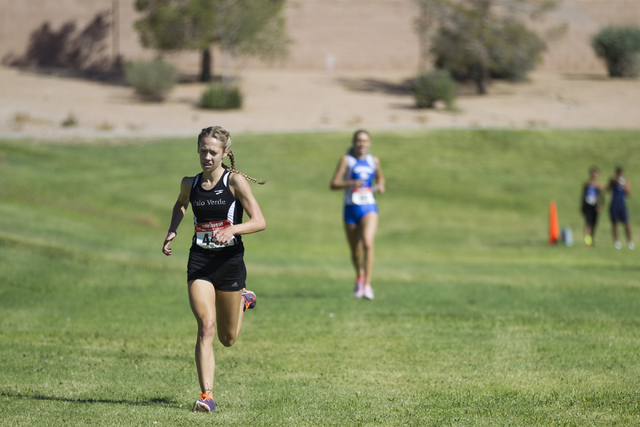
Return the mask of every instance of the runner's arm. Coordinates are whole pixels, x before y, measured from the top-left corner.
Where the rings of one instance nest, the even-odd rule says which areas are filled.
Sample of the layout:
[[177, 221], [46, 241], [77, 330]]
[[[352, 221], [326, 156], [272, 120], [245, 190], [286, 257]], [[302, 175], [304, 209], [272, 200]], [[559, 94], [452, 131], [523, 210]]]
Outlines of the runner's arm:
[[599, 184], [599, 191], [597, 196], [596, 209], [598, 211], [600, 211], [601, 207], [605, 204], [606, 199], [604, 186], [601, 184]]
[[375, 177], [376, 183], [374, 190], [380, 192], [381, 194], [385, 192], [385, 179], [381, 169], [380, 161], [376, 156], [374, 159], [376, 166], [376, 173]]
[[236, 224], [227, 228], [216, 230], [213, 234], [213, 238], [216, 243], [226, 245], [233, 239], [234, 235], [240, 235], [249, 234], [261, 231], [266, 228], [266, 222], [259, 205], [257, 201], [252, 193], [251, 188], [245, 177], [240, 174], [232, 173], [229, 179], [230, 183], [230, 187], [235, 198], [240, 201], [250, 219], [240, 224]]
[[330, 188], [332, 190], [338, 190], [350, 187], [361, 187], [364, 183], [360, 180], [344, 180], [344, 176], [347, 170], [348, 164], [347, 156], [343, 156], [339, 162], [337, 166], [331, 181]]
[[186, 212], [189, 202], [189, 196], [192, 183], [193, 183], [194, 177], [184, 177], [181, 183], [180, 193], [172, 211], [172, 215], [168, 232], [164, 242], [162, 251], [167, 256], [171, 255], [172, 251], [169, 247], [170, 242], [177, 236], [177, 229], [181, 222]]
[[628, 197], [632, 194], [631, 193], [630, 181], [627, 179], [625, 183], [624, 187], [623, 187], [626, 193], [627, 198]]

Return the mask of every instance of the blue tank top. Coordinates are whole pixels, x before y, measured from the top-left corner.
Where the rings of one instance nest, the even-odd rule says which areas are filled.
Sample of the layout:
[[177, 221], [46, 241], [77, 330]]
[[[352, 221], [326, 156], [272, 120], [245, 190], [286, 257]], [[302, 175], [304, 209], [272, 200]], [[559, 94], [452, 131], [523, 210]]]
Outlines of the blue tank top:
[[624, 202], [626, 198], [626, 193], [621, 185], [616, 181], [613, 187], [612, 194], [612, 204], [624, 203]]
[[587, 205], [594, 206], [597, 204], [598, 198], [599, 189], [596, 187], [587, 186], [585, 189], [584, 201]]
[[376, 203], [373, 191], [373, 183], [376, 172], [376, 165], [373, 155], [367, 153], [363, 160], [357, 158], [348, 153], [347, 155], [348, 165], [347, 170], [344, 176], [344, 180], [360, 180], [364, 182], [363, 187], [351, 187], [345, 188], [344, 205], [375, 205]]

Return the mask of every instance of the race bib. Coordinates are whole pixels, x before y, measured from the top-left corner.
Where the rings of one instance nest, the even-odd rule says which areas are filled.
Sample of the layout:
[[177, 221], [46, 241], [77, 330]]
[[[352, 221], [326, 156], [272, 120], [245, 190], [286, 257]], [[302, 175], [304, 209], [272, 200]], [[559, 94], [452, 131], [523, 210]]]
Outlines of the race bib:
[[589, 205], [594, 206], [597, 204], [597, 190], [594, 188], [590, 187], [586, 189], [585, 199], [585, 203]]
[[228, 220], [223, 221], [205, 223], [197, 223], [195, 228], [196, 244], [202, 248], [213, 249], [230, 246], [235, 244], [235, 237], [226, 245], [220, 245], [213, 242], [213, 232], [217, 230], [227, 228], [231, 226], [231, 222]]
[[355, 187], [352, 191], [351, 201], [355, 205], [366, 205], [375, 204], [375, 199], [372, 188], [368, 187]]

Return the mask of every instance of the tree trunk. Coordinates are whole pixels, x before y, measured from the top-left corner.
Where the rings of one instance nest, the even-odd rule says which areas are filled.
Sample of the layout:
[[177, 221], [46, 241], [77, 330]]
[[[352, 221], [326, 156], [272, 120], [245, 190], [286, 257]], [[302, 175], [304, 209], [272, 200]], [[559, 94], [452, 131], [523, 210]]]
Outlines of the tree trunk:
[[201, 71], [200, 82], [208, 82], [212, 80], [212, 63], [213, 61], [210, 48], [202, 49], [201, 66]]
[[477, 92], [479, 95], [483, 95], [487, 93], [486, 87], [488, 79], [488, 75], [487, 68], [482, 60], [478, 65], [478, 70], [476, 78], [476, 82]]
[[489, 63], [487, 43], [490, 33], [489, 25], [488, 24], [491, 6], [492, 6], [493, 0], [481, 0], [476, 3], [481, 16], [480, 25], [480, 42], [477, 84], [477, 88], [478, 94], [483, 95], [487, 93], [486, 87], [489, 79]]
[[229, 91], [232, 83], [231, 70], [231, 55], [230, 51], [227, 46], [222, 46], [222, 84], [225, 91]]

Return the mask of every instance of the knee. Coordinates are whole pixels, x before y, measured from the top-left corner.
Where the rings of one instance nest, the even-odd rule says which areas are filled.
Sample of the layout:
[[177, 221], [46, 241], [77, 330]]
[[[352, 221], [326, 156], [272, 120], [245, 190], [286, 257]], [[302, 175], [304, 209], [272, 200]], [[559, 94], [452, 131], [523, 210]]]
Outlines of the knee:
[[211, 320], [204, 319], [199, 322], [199, 335], [205, 340], [213, 340], [215, 336], [215, 321]]
[[230, 347], [235, 343], [237, 339], [237, 335], [235, 334], [225, 333], [221, 333], [220, 335], [219, 333], [219, 338], [222, 345], [226, 347]]
[[363, 248], [365, 252], [370, 252], [373, 250], [374, 246], [374, 244], [372, 240], [365, 239], [363, 242]]

